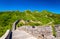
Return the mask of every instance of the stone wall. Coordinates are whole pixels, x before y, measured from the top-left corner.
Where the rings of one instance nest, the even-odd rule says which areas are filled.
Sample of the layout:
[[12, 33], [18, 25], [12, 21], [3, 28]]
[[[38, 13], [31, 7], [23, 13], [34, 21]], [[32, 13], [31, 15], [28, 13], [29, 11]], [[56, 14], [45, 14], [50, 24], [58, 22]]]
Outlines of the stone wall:
[[60, 39], [60, 25], [55, 25], [56, 37], [54, 37], [52, 31], [52, 27], [50, 26], [32, 26], [34, 27], [30, 26], [23, 26], [18, 29], [23, 30], [27, 32], [40, 39], [40, 38], [43, 39]]
[[17, 20], [13, 23], [12, 27], [12, 31], [16, 30], [16, 25], [18, 24], [19, 20]]
[[31, 34], [37, 38], [40, 39], [55, 39], [55, 37], [53, 35], [52, 31], [52, 27], [50, 26], [33, 26], [35, 27], [29, 26], [23, 26], [18, 29], [23, 30]]
[[5, 34], [1, 37], [0, 38], [1, 39], [12, 39], [12, 33], [15, 29], [16, 31], [16, 26], [19, 21], [20, 20], [16, 20], [13, 24], [12, 26], [12, 30], [7, 30]]
[[0, 39], [10, 39], [11, 32], [12, 31], [8, 30], [6, 32]]

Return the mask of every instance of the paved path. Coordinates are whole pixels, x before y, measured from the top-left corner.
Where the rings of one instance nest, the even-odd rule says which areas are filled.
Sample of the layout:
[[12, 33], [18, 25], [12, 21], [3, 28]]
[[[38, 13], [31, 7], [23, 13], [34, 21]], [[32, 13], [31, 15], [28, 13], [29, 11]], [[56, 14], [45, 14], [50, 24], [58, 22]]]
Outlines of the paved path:
[[13, 32], [12, 37], [13, 35], [12, 39], [36, 39], [36, 38], [24, 31], [22, 30], [18, 30], [18, 29], [14, 31]]

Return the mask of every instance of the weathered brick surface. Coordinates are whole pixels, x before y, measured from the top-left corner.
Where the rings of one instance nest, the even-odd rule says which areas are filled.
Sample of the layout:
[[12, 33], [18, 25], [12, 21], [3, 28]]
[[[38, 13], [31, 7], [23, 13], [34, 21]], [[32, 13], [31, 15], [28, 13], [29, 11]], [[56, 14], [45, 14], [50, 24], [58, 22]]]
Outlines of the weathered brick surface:
[[55, 25], [56, 37], [54, 37], [52, 31], [52, 27], [50, 26], [34, 26], [36, 27], [28, 26], [23, 26], [18, 28], [18, 30], [23, 30], [27, 32], [32, 35], [38, 39], [60, 39], [60, 25]]
[[23, 26], [18, 29], [22, 29], [36, 37], [36, 38], [41, 39], [55, 39], [55, 38], [52, 33], [52, 27], [50, 26], [35, 26], [35, 28], [34, 28], [31, 26]]

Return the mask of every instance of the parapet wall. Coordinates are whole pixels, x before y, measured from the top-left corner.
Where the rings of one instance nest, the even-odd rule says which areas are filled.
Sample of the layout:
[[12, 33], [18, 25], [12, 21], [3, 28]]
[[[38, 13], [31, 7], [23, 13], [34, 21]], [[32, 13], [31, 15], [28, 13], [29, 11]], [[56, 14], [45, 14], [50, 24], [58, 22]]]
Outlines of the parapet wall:
[[12, 31], [8, 30], [6, 32], [0, 39], [10, 39], [10, 36], [11, 32]]
[[7, 30], [3, 36], [1, 37], [0, 38], [1, 39], [12, 39], [12, 32], [13, 31], [16, 30], [16, 26], [19, 21], [20, 20], [16, 20], [13, 24], [12, 26], [12, 31], [10, 30]]
[[12, 27], [12, 31], [16, 30], [16, 25], [18, 24], [19, 20], [17, 20], [13, 23]]

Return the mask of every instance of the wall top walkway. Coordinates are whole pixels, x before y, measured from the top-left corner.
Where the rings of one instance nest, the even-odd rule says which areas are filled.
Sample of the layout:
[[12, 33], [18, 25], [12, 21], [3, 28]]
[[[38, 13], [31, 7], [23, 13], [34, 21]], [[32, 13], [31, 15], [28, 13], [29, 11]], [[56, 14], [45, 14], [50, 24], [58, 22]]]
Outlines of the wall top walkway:
[[16, 30], [16, 26], [20, 20], [16, 20], [13, 24], [12, 27], [12, 31]]

